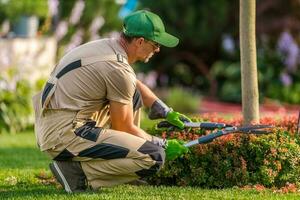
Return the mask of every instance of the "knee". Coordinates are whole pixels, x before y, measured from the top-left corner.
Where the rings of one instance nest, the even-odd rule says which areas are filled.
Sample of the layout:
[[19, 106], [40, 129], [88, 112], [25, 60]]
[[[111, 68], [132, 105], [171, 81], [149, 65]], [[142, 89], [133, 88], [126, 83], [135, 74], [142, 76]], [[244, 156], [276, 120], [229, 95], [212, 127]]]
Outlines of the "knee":
[[163, 148], [148, 141], [147, 141], [137, 150], [140, 152], [144, 154], [148, 154], [152, 159], [156, 163], [151, 162], [151, 164], [150, 168], [144, 169], [137, 172], [135, 173], [141, 177], [144, 177], [151, 176], [158, 172], [162, 167], [165, 161], [165, 152]]

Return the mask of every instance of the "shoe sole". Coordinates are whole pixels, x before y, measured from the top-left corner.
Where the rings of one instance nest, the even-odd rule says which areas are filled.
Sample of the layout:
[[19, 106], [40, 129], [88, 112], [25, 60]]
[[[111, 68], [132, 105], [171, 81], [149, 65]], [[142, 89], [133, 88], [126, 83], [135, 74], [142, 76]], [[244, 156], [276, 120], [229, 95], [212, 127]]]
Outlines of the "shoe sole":
[[49, 164], [49, 167], [54, 176], [57, 180], [64, 188], [66, 192], [71, 193], [72, 193], [72, 191], [68, 183], [61, 170], [55, 161], [53, 163]]

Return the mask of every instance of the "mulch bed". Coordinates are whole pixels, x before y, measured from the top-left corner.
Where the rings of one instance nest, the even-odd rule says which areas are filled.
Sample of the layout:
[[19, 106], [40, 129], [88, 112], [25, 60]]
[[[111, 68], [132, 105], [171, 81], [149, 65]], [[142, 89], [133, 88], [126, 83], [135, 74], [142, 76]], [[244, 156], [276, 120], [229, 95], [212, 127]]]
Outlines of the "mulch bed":
[[[242, 105], [240, 104], [230, 103], [218, 101], [210, 99], [205, 99], [205, 98], [201, 101], [200, 108], [200, 113], [216, 113], [233, 114], [242, 113]], [[264, 115], [281, 114], [297, 115], [300, 111], [300, 105], [294, 105], [279, 103], [274, 101], [268, 100], [267, 99], [264, 103], [260, 104], [260, 113]]]

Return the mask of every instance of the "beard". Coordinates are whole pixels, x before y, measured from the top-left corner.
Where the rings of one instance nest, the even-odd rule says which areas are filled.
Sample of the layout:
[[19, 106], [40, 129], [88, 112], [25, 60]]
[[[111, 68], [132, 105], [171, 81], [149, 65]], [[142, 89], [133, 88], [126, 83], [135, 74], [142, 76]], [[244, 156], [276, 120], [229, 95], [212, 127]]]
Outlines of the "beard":
[[144, 63], [147, 63], [154, 54], [155, 53], [151, 53], [145, 58]]

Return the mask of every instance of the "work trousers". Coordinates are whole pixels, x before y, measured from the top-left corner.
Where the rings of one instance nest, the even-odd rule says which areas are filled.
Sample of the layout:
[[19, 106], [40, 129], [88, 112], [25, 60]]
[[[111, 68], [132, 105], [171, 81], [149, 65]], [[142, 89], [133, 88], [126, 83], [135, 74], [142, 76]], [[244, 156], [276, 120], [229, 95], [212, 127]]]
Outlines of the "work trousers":
[[[76, 161], [80, 161], [84, 173], [90, 186], [94, 189], [104, 186], [112, 186], [132, 181], [144, 177], [150, 176], [157, 172], [163, 165], [165, 158], [165, 153], [163, 148], [156, 145], [151, 142], [151, 136], [147, 135], [148, 139], [141, 138], [128, 133], [100, 127], [97, 126], [98, 122], [103, 122], [103, 116], [98, 116], [99, 118], [92, 121], [82, 122], [82, 124], [78, 123], [76, 127], [67, 131], [66, 134], [73, 135], [72, 140], [68, 137], [62, 137], [60, 143], [53, 148], [46, 151], [54, 160], [64, 161], [69, 160]], [[140, 116], [140, 109], [135, 111], [135, 124], [139, 126]]]

